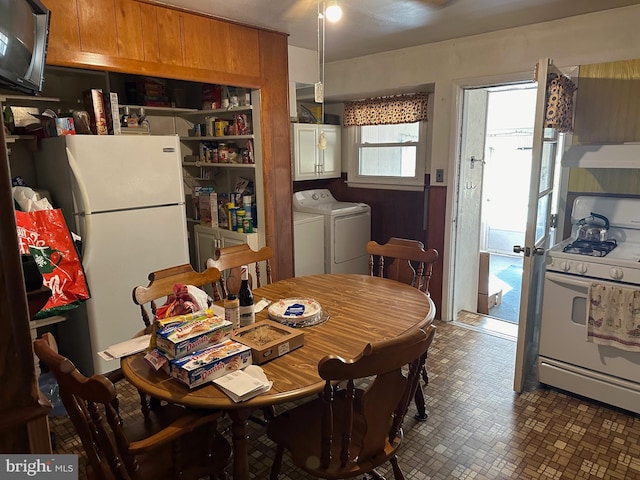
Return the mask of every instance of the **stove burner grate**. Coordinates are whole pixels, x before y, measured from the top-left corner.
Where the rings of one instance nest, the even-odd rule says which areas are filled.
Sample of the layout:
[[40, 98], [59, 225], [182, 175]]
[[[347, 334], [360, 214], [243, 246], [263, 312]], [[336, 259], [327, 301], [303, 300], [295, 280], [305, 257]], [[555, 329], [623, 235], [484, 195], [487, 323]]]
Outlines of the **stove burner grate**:
[[600, 241], [580, 240], [576, 240], [570, 243], [563, 248], [563, 252], [598, 257], [604, 257], [617, 246], [616, 240], [612, 239], [613, 240]]

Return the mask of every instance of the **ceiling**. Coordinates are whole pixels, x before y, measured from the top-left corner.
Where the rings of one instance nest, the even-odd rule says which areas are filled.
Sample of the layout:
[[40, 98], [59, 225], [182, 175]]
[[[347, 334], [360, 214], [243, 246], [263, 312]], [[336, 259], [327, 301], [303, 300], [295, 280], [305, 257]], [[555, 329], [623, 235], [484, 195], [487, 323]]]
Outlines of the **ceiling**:
[[[391, 0], [338, 0], [343, 10], [343, 16], [339, 23], [326, 25], [325, 60], [329, 62], [483, 33], [631, 5], [640, 4], [640, 0]], [[314, 50], [318, 50], [317, 2], [323, 0], [232, 0], [224, 2], [209, 0], [173, 0], [154, 2], [171, 5], [185, 9], [289, 34], [289, 45]]]

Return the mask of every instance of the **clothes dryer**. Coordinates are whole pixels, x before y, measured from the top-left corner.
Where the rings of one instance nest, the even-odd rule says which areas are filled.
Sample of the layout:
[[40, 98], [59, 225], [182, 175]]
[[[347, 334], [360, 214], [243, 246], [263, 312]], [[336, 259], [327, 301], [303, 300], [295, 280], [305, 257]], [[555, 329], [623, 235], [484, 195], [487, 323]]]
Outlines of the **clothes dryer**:
[[315, 189], [293, 193], [293, 205], [294, 211], [320, 215], [324, 216], [325, 228], [325, 273], [347, 273], [368, 274], [368, 255], [366, 251], [366, 245], [371, 237], [371, 211], [370, 206], [364, 203], [344, 202], [336, 200], [328, 189]]
[[293, 216], [294, 252], [294, 268], [296, 277], [300, 276], [321, 274], [325, 273], [325, 262], [324, 255], [325, 245], [324, 228], [325, 230], [324, 216], [294, 211]]

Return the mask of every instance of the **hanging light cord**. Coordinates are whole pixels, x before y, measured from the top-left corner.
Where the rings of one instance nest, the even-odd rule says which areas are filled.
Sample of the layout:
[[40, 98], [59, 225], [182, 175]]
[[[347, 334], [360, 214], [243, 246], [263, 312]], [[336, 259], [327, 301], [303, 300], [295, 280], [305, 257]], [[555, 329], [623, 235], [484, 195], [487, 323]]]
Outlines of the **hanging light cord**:
[[[325, 31], [326, 20], [324, 12], [325, 12], [325, 0], [317, 0], [318, 12], [318, 75], [322, 94], [321, 97], [321, 112], [320, 123], [324, 125], [324, 82], [325, 72], [324, 68], [325, 62]], [[324, 162], [324, 151], [327, 146], [326, 136], [321, 126], [318, 141], [318, 146], [323, 159], [320, 165], [316, 166], [316, 168], [323, 168]]]
[[324, 12], [326, 11], [325, 6], [325, 0], [322, 0], [323, 6], [322, 29], [322, 47], [321, 76], [321, 80], [323, 91], [321, 106], [321, 123], [324, 124], [324, 110], [325, 102], [324, 104], [325, 82], [325, 65], [326, 29], [326, 20]]
[[317, 62], [318, 70], [317, 72], [319, 81], [322, 81], [322, 72], [321, 67], [322, 63], [321, 52], [321, 24], [322, 20], [321, 11], [321, 0], [317, 0], [317, 58]]

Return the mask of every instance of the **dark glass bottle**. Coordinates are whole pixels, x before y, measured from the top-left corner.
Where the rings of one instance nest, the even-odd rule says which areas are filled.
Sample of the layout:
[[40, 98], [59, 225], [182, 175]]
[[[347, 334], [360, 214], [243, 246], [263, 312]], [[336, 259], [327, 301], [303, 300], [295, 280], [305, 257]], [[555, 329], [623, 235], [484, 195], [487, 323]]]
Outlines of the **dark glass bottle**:
[[253, 296], [248, 279], [249, 277], [247, 264], [241, 267], [241, 286], [238, 294], [240, 319], [240, 328], [255, 323], [254, 302]]

